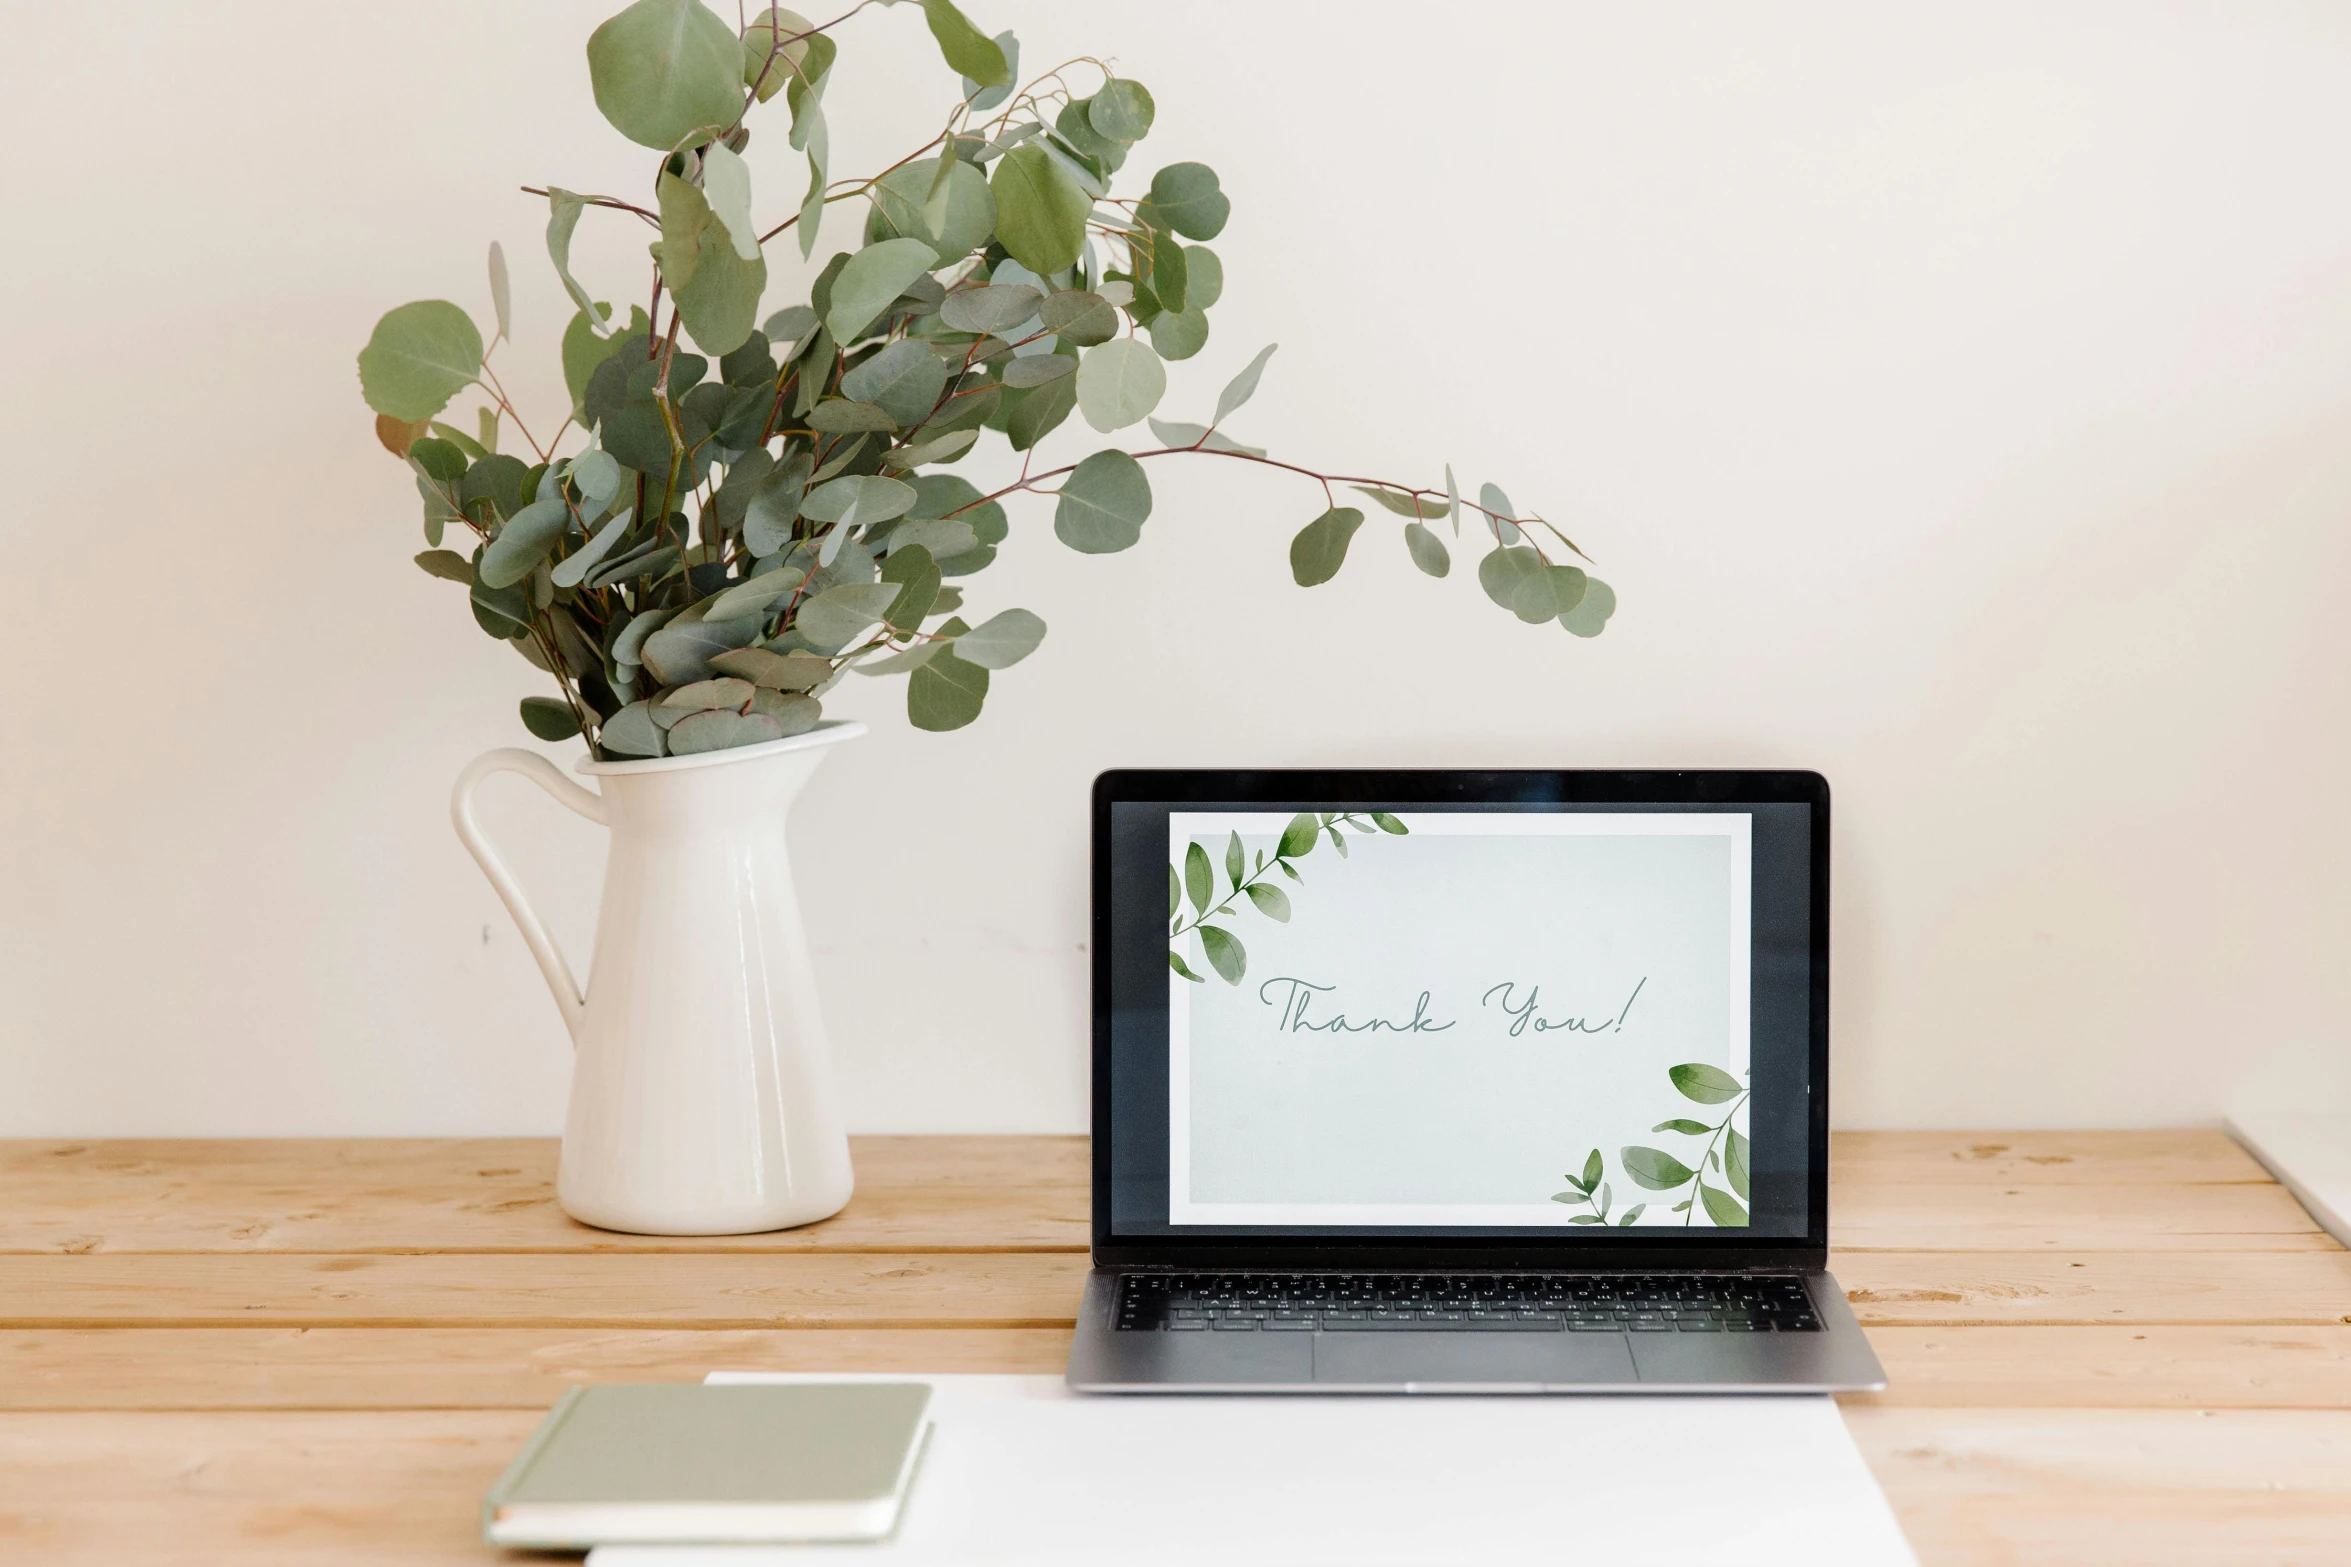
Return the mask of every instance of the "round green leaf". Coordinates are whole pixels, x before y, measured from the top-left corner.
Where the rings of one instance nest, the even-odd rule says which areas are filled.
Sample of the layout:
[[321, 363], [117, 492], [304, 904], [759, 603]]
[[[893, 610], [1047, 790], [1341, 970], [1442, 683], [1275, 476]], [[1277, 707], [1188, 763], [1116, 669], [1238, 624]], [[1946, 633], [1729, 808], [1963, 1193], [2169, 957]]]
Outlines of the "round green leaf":
[[452, 397], [478, 374], [484, 345], [478, 330], [463, 310], [448, 301], [418, 301], [395, 308], [380, 319], [358, 360], [364, 400], [375, 412], [406, 422], [426, 421], [441, 411]]
[[1011, 667], [1036, 649], [1046, 634], [1046, 626], [1040, 617], [1024, 609], [1015, 608], [1003, 611], [958, 637], [953, 650], [965, 661], [991, 670]]
[[[966, 726], [979, 715], [989, 687], [990, 671], [956, 657], [950, 647], [931, 657], [910, 673], [907, 699], [909, 719], [915, 727], [932, 732], [945, 732]], [[940, 628], [943, 635], [955, 636], [967, 629], [959, 619], [951, 619]]]
[[1097, 294], [1076, 289], [1049, 295], [1038, 309], [1041, 324], [1071, 346], [1083, 348], [1107, 342], [1118, 334], [1118, 316], [1114, 306]]
[[1031, 389], [1074, 372], [1080, 367], [1077, 359], [1056, 353], [1018, 357], [1004, 367], [1001, 379], [1005, 388], [1020, 390]]
[[965, 78], [985, 88], [1011, 84], [1011, 68], [1000, 46], [979, 31], [950, 0], [921, 0], [927, 22], [947, 64]]
[[1187, 305], [1204, 310], [1216, 304], [1221, 297], [1224, 280], [1222, 263], [1216, 254], [1204, 246], [1193, 245], [1185, 247], [1188, 280]]
[[814, 24], [791, 10], [771, 7], [752, 21], [743, 33], [743, 84], [755, 88], [761, 102], [769, 101], [790, 83], [809, 51]]
[[1124, 451], [1104, 450], [1083, 460], [1060, 489], [1055, 518], [1055, 534], [1070, 547], [1084, 553], [1109, 553], [1127, 549], [1139, 541], [1141, 527], [1150, 514], [1152, 499], [1148, 480], [1140, 464]]
[[1725, 1102], [1738, 1097], [1747, 1090], [1736, 1078], [1716, 1067], [1701, 1063], [1689, 1063], [1671, 1067], [1669, 1076], [1675, 1087], [1686, 1097], [1700, 1103], [1712, 1104]]
[[1430, 530], [1418, 521], [1406, 524], [1405, 537], [1414, 564], [1427, 575], [1439, 578], [1447, 577], [1450, 567], [1449, 553], [1443, 542]]
[[1341, 568], [1353, 535], [1363, 522], [1363, 513], [1353, 508], [1332, 508], [1311, 522], [1296, 535], [1291, 546], [1290, 555], [1294, 578], [1300, 586], [1312, 587], [1331, 580]]
[[1626, 1146], [1621, 1151], [1621, 1162], [1627, 1174], [1641, 1186], [1654, 1191], [1668, 1191], [1688, 1183], [1696, 1173], [1671, 1155], [1660, 1150], [1639, 1146]]
[[1587, 638], [1599, 636], [1616, 608], [1616, 598], [1611, 587], [1600, 579], [1587, 577], [1583, 596], [1576, 605], [1558, 617], [1560, 625], [1574, 635]]
[[600, 111], [622, 134], [638, 144], [666, 152], [682, 144], [698, 129], [726, 127], [737, 119], [743, 100], [744, 47], [734, 32], [699, 0], [638, 0], [599, 26], [588, 40], [587, 52], [595, 101]]
[[577, 713], [567, 701], [535, 695], [521, 700], [520, 715], [525, 725], [534, 736], [544, 741], [557, 742], [572, 738], [581, 733]]
[[775, 718], [763, 712], [738, 713], [723, 710], [696, 711], [674, 723], [667, 733], [668, 746], [673, 755], [687, 755], [757, 744], [784, 738], [783, 726]]
[[930, 199], [938, 168], [933, 160], [925, 159], [900, 167], [883, 176], [868, 194], [874, 206], [868, 218], [866, 237], [868, 244], [899, 237], [921, 238], [933, 249], [936, 266], [952, 265], [986, 243], [996, 223], [996, 203], [984, 173], [960, 159], [950, 168], [944, 208], [935, 226], [931, 221]]
[[1080, 257], [1092, 201], [1041, 147], [1026, 143], [1002, 157], [989, 184], [996, 207], [995, 235], [1008, 253], [1030, 271], [1045, 277], [1073, 266]]
[[1585, 593], [1586, 577], [1578, 567], [1547, 565], [1533, 546], [1524, 544], [1497, 548], [1480, 561], [1479, 582], [1491, 598], [1529, 624], [1560, 618], [1575, 608]]
[[657, 757], [666, 753], [665, 733], [651, 716], [651, 703], [637, 700], [628, 704], [599, 726], [597, 741], [603, 751], [626, 756]]
[[1110, 141], [1130, 143], [1141, 139], [1149, 132], [1155, 116], [1155, 105], [1151, 94], [1143, 85], [1130, 79], [1112, 79], [1092, 98], [1089, 116], [1093, 130]]
[[1166, 373], [1159, 355], [1152, 347], [1129, 337], [1105, 342], [1083, 353], [1076, 381], [1077, 404], [1089, 424], [1098, 431], [1107, 433], [1139, 423], [1155, 409], [1166, 390]]
[[1026, 284], [1001, 284], [959, 288], [947, 295], [939, 311], [941, 320], [956, 331], [1003, 336], [1038, 315], [1043, 294]]
[[946, 388], [947, 369], [931, 346], [918, 339], [904, 339], [889, 345], [841, 378], [840, 389], [845, 397], [877, 406], [900, 427], [914, 427], [929, 417]]
[[1154, 317], [1148, 326], [1153, 346], [1164, 360], [1179, 361], [1195, 356], [1207, 343], [1210, 333], [1210, 325], [1204, 309], [1196, 305], [1183, 310], [1164, 312]]
[[916, 279], [938, 265], [931, 246], [920, 238], [896, 238], [873, 244], [852, 255], [832, 282], [825, 322], [835, 342], [844, 346], [854, 343]]
[[1164, 167], [1154, 178], [1149, 196], [1136, 215], [1155, 228], [1170, 229], [1188, 239], [1206, 241], [1217, 237], [1229, 217], [1230, 201], [1221, 191], [1219, 180], [1212, 168], [1194, 161]]

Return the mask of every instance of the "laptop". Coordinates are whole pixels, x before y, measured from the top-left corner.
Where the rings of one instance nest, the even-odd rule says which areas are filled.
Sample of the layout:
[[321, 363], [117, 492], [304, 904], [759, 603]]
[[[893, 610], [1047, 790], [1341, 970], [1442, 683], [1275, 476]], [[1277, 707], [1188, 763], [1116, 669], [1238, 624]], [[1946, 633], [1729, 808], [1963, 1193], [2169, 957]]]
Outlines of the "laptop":
[[1817, 1392], [1883, 1388], [1885, 1375], [1826, 1266], [1829, 789], [1811, 772], [1115, 770], [1096, 779], [1092, 812], [1092, 1262], [1066, 1375], [1073, 1390], [1106, 1393]]

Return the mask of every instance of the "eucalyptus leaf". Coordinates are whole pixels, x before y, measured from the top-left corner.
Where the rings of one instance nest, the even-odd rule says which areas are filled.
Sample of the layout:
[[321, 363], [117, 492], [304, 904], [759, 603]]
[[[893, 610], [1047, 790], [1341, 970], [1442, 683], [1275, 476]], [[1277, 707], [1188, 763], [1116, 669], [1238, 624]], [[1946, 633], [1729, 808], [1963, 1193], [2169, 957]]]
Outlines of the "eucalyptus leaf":
[[957, 288], [948, 294], [940, 309], [941, 320], [957, 331], [1000, 335], [1038, 315], [1043, 296], [1038, 289], [1022, 284], [987, 284]]
[[1428, 528], [1416, 521], [1406, 525], [1405, 538], [1414, 565], [1429, 576], [1443, 578], [1450, 573], [1450, 556], [1445, 544]]
[[1391, 512], [1420, 521], [1430, 520], [1439, 515], [1439, 507], [1435, 502], [1416, 495], [1381, 487], [1353, 485], [1354, 489], [1370, 497]]
[[1155, 104], [1151, 94], [1138, 81], [1115, 77], [1092, 97], [1089, 115], [1093, 130], [1110, 141], [1131, 143], [1146, 137], [1155, 117]]
[[740, 156], [720, 141], [704, 149], [702, 191], [708, 206], [730, 240], [738, 257], [746, 261], [758, 258], [761, 253], [757, 229], [751, 213], [752, 194], [749, 167]]
[[656, 252], [663, 276], [684, 326], [698, 346], [711, 354], [726, 354], [741, 345], [755, 328], [759, 301], [766, 284], [766, 264], [755, 243], [746, 259], [700, 189], [665, 171], [657, 185], [663, 235]]
[[465, 557], [447, 549], [431, 549], [414, 556], [417, 565], [431, 576], [471, 586], [474, 580], [473, 566]]
[[1289, 550], [1294, 580], [1302, 587], [1310, 587], [1332, 580], [1343, 565], [1351, 539], [1364, 520], [1363, 513], [1353, 508], [1333, 507], [1312, 521], [1295, 536]]
[[1038, 276], [1049, 276], [1074, 266], [1081, 254], [1092, 199], [1042, 147], [1026, 143], [1000, 158], [989, 184], [996, 208], [995, 238], [1013, 258]]
[[880, 578], [883, 583], [897, 585], [898, 595], [884, 611], [884, 621], [896, 631], [910, 633], [918, 631], [922, 621], [929, 613], [941, 586], [941, 575], [935, 560], [927, 549], [917, 546], [892, 553], [881, 567]]
[[478, 566], [480, 580], [494, 589], [522, 582], [551, 551], [573, 520], [568, 506], [559, 494], [551, 493], [523, 508], [505, 523], [483, 553]]
[[947, 368], [926, 342], [905, 338], [882, 349], [842, 377], [840, 387], [844, 397], [879, 407], [898, 427], [913, 427], [929, 417], [946, 389]]
[[934, 267], [951, 265], [986, 244], [996, 224], [997, 206], [987, 177], [971, 164], [956, 160], [947, 166], [942, 187], [936, 162], [911, 163], [884, 174], [867, 193], [872, 205], [864, 234], [868, 244], [900, 238], [920, 239], [931, 249]]
[[795, 79], [808, 56], [814, 25], [808, 19], [783, 8], [770, 8], [757, 16], [744, 30], [744, 85], [753, 88], [760, 102], [769, 101]]
[[709, 659], [716, 653], [749, 646], [761, 633], [761, 618], [754, 616], [718, 621], [707, 620], [690, 610], [645, 638], [641, 652], [643, 665], [662, 685], [675, 686], [709, 678], [713, 672]]
[[1247, 366], [1228, 383], [1219, 397], [1212, 424], [1219, 424], [1251, 399], [1257, 390], [1265, 368], [1279, 344], [1269, 344], [1257, 354]]
[[791, 593], [807, 578], [801, 569], [784, 565], [753, 576], [726, 589], [709, 600], [708, 616], [713, 619], [724, 620], [765, 611], [779, 599]]
[[722, 128], [737, 119], [742, 103], [743, 46], [735, 33], [699, 0], [638, 0], [594, 30], [586, 48], [597, 109], [628, 139], [665, 153], [677, 147], [697, 130]]
[[1034, 389], [1014, 394], [1019, 400], [1009, 410], [1004, 430], [1014, 451], [1028, 451], [1060, 424], [1078, 407], [1078, 382], [1076, 376], [1062, 376]]
[[1047, 295], [1037, 310], [1041, 325], [1072, 346], [1083, 348], [1106, 342], [1116, 336], [1119, 329], [1117, 312], [1101, 294], [1078, 290], [1064, 290]]
[[571, 272], [569, 262], [570, 244], [580, 216], [586, 204], [585, 198], [559, 188], [549, 188], [550, 217], [546, 233], [546, 245], [556, 273], [568, 293], [599, 335], [609, 334], [613, 328], [609, 307], [595, 302]]
[[1182, 361], [1199, 353], [1209, 340], [1210, 326], [1204, 309], [1195, 306], [1186, 309], [1166, 311], [1154, 317], [1149, 326], [1153, 347], [1164, 360]]
[[1048, 353], [1040, 355], [1017, 358], [1005, 366], [1001, 379], [1004, 386], [1017, 389], [1029, 389], [1074, 372], [1079, 368], [1079, 360], [1068, 356]]
[[613, 662], [618, 665], [637, 665], [643, 662], [642, 648], [647, 639], [681, 611], [678, 607], [641, 610], [633, 616], [613, 643], [611, 654]]
[[1000, 45], [984, 35], [948, 0], [921, 0], [930, 29], [947, 64], [960, 75], [984, 88], [1011, 85], [1011, 68]]
[[358, 359], [363, 398], [373, 411], [402, 421], [426, 420], [439, 413], [459, 390], [474, 380], [482, 360], [483, 344], [477, 328], [461, 308], [446, 301], [419, 301], [395, 308], [381, 317]]
[[1187, 259], [1188, 285], [1187, 306], [1204, 311], [1215, 305], [1221, 297], [1224, 283], [1223, 267], [1219, 257], [1205, 246], [1189, 245], [1184, 247]]
[[893, 554], [910, 547], [922, 547], [936, 559], [944, 559], [976, 548], [981, 541], [970, 523], [960, 520], [903, 520], [889, 532], [886, 549]]
[[710, 660], [712, 668], [716, 671], [750, 681], [757, 686], [787, 692], [805, 692], [825, 683], [836, 673], [831, 661], [804, 653], [778, 653], [767, 648], [752, 647], [715, 654]]
[[783, 725], [764, 712], [699, 711], [690, 714], [669, 728], [667, 740], [671, 754], [681, 756], [742, 747], [784, 738]]
[[858, 674], [871, 677], [884, 677], [909, 673], [947, 649], [948, 643], [941, 640], [922, 641], [909, 648], [882, 658], [862, 661], [852, 666]]
[[[941, 733], [968, 725], [980, 714], [989, 687], [990, 671], [957, 657], [951, 647], [931, 657], [910, 674], [907, 697], [908, 717], [916, 728]], [[950, 619], [941, 627], [941, 635], [955, 638], [967, 629], [959, 619]]]
[[1513, 520], [1516, 513], [1507, 495], [1497, 486], [1490, 482], [1481, 486], [1479, 504], [1488, 515], [1489, 524], [1499, 543], [1505, 546], [1514, 546], [1521, 542], [1523, 535]]
[[742, 709], [751, 699], [754, 689], [750, 682], [736, 677], [719, 676], [677, 686], [659, 699], [658, 707], [688, 710]]
[[1226, 223], [1231, 208], [1214, 171], [1204, 164], [1190, 161], [1165, 167], [1155, 175], [1148, 198], [1138, 210], [1138, 217], [1155, 228], [1171, 229], [1188, 239], [1203, 241], [1214, 239]]
[[581, 732], [579, 716], [568, 702], [552, 698], [534, 696], [523, 698], [520, 704], [520, 715], [526, 727], [535, 737], [544, 741], [557, 742], [577, 737]]
[[955, 642], [955, 651], [960, 658], [979, 667], [995, 670], [1011, 667], [1036, 650], [1046, 634], [1046, 626], [1040, 617], [1025, 609], [1014, 608], [1002, 611], [958, 637]]
[[880, 621], [901, 592], [898, 583], [846, 583], [827, 588], [802, 602], [794, 618], [794, 625], [817, 646], [842, 647]]
[[780, 730], [780, 737], [787, 738], [813, 729], [821, 718], [821, 704], [815, 697], [802, 693], [786, 693], [763, 688], [754, 691], [751, 712], [774, 720]]
[[1159, 356], [1150, 346], [1130, 338], [1110, 341], [1084, 351], [1077, 374], [1076, 392], [1079, 409], [1094, 429], [1107, 434], [1140, 422], [1155, 409], [1166, 390], [1166, 372]]
[[901, 481], [880, 476], [852, 476], [833, 479], [810, 490], [801, 504], [802, 515], [816, 521], [836, 524], [844, 530], [890, 520], [908, 513], [918, 497], [914, 487]]
[[636, 701], [628, 704], [600, 725], [597, 738], [600, 746], [605, 751], [627, 756], [651, 758], [664, 755], [667, 749], [664, 730], [652, 720], [649, 701]]
[[1055, 534], [1070, 547], [1084, 553], [1109, 553], [1127, 549], [1139, 541], [1141, 528], [1150, 514], [1152, 499], [1148, 480], [1140, 465], [1131, 455], [1115, 449], [1098, 452], [1080, 462], [1059, 491], [1055, 519]]
[[502, 246], [496, 241], [491, 241], [488, 252], [488, 276], [498, 337], [511, 339], [511, 289], [507, 265]]
[[856, 342], [915, 279], [928, 273], [938, 263], [930, 245], [920, 238], [896, 238], [870, 245], [854, 254], [834, 280], [824, 323], [836, 342], [845, 345]]
[[1599, 636], [1616, 608], [1616, 598], [1612, 588], [1602, 580], [1586, 576], [1584, 595], [1573, 606], [1559, 616], [1559, 624], [1573, 635], [1588, 638]]
[[1478, 579], [1490, 598], [1529, 624], [1555, 619], [1573, 609], [1583, 595], [1586, 579], [1580, 570], [1573, 567], [1547, 565], [1531, 545], [1502, 546], [1488, 553], [1480, 563]]
[[892, 431], [898, 426], [889, 413], [875, 404], [843, 398], [832, 398], [819, 403], [809, 416], [809, 427], [821, 433], [837, 435]]

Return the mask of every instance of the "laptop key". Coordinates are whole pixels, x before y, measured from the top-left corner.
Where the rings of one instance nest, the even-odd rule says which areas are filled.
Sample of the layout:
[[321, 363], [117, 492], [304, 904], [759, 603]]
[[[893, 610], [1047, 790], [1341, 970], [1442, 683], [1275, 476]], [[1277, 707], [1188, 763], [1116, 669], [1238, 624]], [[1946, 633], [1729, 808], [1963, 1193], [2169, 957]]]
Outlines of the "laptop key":
[[1308, 1318], [1281, 1317], [1277, 1316], [1267, 1321], [1263, 1327], [1268, 1331], [1315, 1331], [1319, 1325], [1314, 1319]]
[[1212, 1325], [1217, 1331], [1233, 1331], [1256, 1330], [1260, 1324], [1254, 1318], [1225, 1316], [1218, 1318]]

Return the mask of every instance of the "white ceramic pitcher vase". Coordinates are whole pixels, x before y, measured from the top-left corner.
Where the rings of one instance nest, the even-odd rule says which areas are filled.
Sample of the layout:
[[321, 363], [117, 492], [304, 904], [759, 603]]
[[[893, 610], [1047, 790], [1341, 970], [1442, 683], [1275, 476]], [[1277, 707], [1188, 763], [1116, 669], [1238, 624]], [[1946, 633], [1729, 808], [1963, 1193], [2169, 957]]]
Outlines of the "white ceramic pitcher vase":
[[[576, 764], [600, 789], [576, 785], [538, 753], [494, 749], [467, 766], [451, 800], [455, 830], [500, 895], [545, 976], [577, 1049], [557, 1186], [561, 1207], [580, 1222], [617, 1231], [674, 1235], [747, 1233], [793, 1227], [838, 1213], [852, 1194], [852, 1173], [786, 847], [786, 811], [832, 745], [865, 733], [856, 722], [829, 722], [799, 736], [741, 748], [664, 759]], [[606, 879], [586, 995], [473, 812], [477, 786], [496, 772], [519, 772], [577, 813], [610, 828]]]

